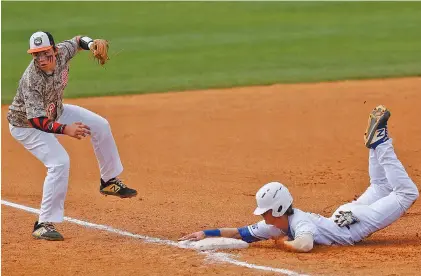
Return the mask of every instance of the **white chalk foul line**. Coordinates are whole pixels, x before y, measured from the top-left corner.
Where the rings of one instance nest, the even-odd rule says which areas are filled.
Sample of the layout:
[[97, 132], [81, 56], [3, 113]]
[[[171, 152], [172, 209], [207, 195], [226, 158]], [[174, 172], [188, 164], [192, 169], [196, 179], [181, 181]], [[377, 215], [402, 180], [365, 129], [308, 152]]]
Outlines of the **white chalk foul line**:
[[[69, 217], [64, 217], [64, 220], [75, 224], [90, 228], [97, 229], [103, 231], [110, 232], [118, 235], [130, 237], [143, 240], [144, 242], [151, 243], [167, 245], [176, 247], [181, 248], [186, 248], [173, 241], [157, 238], [132, 233], [122, 230], [120, 230], [110, 226], [92, 223], [76, 219]], [[253, 264], [243, 261], [239, 261], [233, 258], [232, 254], [210, 251], [204, 251], [200, 254], [205, 254], [209, 260], [219, 262], [227, 263], [242, 267], [245, 267], [257, 270], [279, 273], [290, 276], [310, 276], [308, 275], [302, 274], [289, 270], [257, 265]], [[32, 213], [39, 214], [40, 210], [11, 202], [3, 200], [1, 200], [1, 204], [26, 211]]]

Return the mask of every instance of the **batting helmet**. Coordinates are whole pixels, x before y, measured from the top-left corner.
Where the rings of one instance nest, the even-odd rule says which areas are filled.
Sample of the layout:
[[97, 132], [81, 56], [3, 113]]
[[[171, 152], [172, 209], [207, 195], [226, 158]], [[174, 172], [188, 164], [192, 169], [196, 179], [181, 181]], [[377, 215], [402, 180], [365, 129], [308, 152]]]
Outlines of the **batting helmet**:
[[279, 217], [283, 215], [291, 205], [293, 201], [292, 196], [286, 187], [282, 184], [278, 182], [271, 182], [266, 184], [261, 188], [259, 190], [256, 194], [257, 207], [254, 212], [255, 215], [261, 215], [269, 210], [272, 210], [272, 215], [275, 217]]

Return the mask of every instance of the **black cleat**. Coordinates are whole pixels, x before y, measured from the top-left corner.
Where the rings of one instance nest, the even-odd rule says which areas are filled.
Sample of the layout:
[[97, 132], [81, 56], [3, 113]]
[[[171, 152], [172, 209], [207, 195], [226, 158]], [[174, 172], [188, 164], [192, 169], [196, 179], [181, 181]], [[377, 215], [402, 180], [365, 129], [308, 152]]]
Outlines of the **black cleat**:
[[117, 197], [123, 198], [127, 198], [134, 197], [137, 195], [137, 191], [133, 189], [127, 187], [121, 180], [116, 177], [111, 179], [106, 182], [101, 179], [100, 189], [100, 193], [106, 195], [119, 196]]
[[53, 241], [60, 241], [64, 240], [63, 236], [56, 230], [54, 225], [53, 224], [49, 222], [44, 222], [40, 223], [39, 224], [37, 220], [34, 225], [34, 229], [32, 233], [32, 236], [37, 239], [43, 239]]
[[367, 128], [364, 137], [365, 146], [368, 148], [372, 148], [374, 149], [380, 144], [388, 140], [389, 139], [387, 127], [387, 122], [391, 115], [389, 110], [383, 105], [379, 105], [371, 111], [369, 115]]

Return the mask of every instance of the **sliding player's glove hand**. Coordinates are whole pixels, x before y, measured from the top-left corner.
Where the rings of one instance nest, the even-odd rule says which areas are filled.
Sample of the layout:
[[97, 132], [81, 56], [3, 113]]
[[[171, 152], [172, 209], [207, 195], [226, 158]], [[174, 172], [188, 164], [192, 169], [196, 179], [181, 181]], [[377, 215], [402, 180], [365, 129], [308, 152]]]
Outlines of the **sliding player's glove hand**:
[[334, 221], [338, 226], [343, 227], [351, 225], [360, 221], [359, 220], [356, 216], [355, 217], [351, 211], [339, 211], [339, 214], [334, 216], [336, 217]]
[[103, 65], [109, 60], [108, 53], [108, 47], [109, 49], [108, 41], [103, 39], [95, 39], [93, 42], [93, 43], [90, 48], [91, 51], [95, 59], [97, 59], [100, 64]]

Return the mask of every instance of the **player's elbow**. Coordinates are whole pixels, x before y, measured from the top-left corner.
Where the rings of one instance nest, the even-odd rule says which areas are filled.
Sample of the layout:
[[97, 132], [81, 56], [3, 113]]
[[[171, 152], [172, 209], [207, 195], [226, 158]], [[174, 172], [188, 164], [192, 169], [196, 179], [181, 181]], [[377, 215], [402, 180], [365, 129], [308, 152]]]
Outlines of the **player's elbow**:
[[292, 247], [293, 251], [303, 253], [309, 252], [313, 249], [314, 243], [313, 235], [308, 233], [309, 234], [304, 234], [296, 238], [295, 240], [288, 242], [287, 243]]
[[313, 241], [305, 241], [307, 242], [302, 241], [302, 242], [294, 244], [295, 251], [301, 253], [305, 253], [310, 252], [313, 248]]
[[300, 252], [305, 253], [309, 252], [313, 249], [314, 243], [312, 242], [310, 243], [308, 243], [302, 246], [302, 248]]

